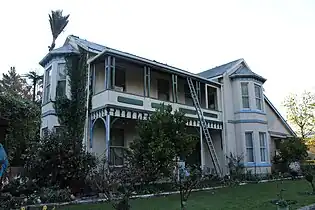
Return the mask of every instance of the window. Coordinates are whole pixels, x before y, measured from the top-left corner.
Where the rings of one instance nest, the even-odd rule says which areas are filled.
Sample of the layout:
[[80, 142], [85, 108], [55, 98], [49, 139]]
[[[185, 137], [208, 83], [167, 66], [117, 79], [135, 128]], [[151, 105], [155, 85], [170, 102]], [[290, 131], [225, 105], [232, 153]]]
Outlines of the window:
[[208, 109], [216, 110], [217, 108], [217, 90], [218, 89], [214, 88], [208, 86], [207, 88], [208, 88], [207, 92], [208, 96]]
[[262, 132], [260, 132], [259, 135], [260, 146], [260, 150], [261, 162], [267, 162], [267, 148], [266, 133]]
[[184, 87], [185, 100], [185, 104], [192, 106], [194, 105], [192, 97], [190, 91], [188, 84], [185, 84]]
[[170, 84], [168, 80], [158, 79], [157, 82], [158, 95], [158, 99], [164, 101], [169, 101], [170, 99], [170, 93], [169, 95], [170, 89]]
[[120, 91], [126, 91], [125, 78], [125, 70], [121, 68], [116, 66], [115, 73], [115, 85], [114, 89]]
[[65, 66], [66, 67], [65, 63], [59, 63], [57, 69], [58, 74], [57, 89], [56, 94], [59, 96], [65, 96], [66, 94], [66, 70]]
[[48, 127], [44, 127], [43, 129], [42, 127], [42, 135], [43, 137], [48, 136]]
[[248, 87], [248, 83], [241, 83], [241, 88], [242, 98], [242, 102], [243, 108], [250, 108], [249, 101], [249, 94]]
[[118, 166], [123, 165], [124, 161], [124, 130], [122, 129], [113, 128], [111, 131], [110, 148], [110, 163], [115, 166]]
[[51, 82], [51, 67], [50, 67], [46, 70], [45, 75], [45, 79], [44, 94], [44, 98], [43, 102], [45, 103], [49, 101], [50, 100], [50, 96], [51, 92], [50, 94]]
[[54, 126], [54, 131], [57, 133], [61, 133], [62, 129], [62, 127], [60, 126]]
[[262, 110], [262, 95], [261, 86], [257, 85], [255, 85], [255, 95], [256, 103], [256, 107], [258, 110]]
[[251, 132], [247, 132], [245, 133], [246, 149], [246, 161], [249, 162], [254, 162], [254, 156], [253, 139], [253, 133]]

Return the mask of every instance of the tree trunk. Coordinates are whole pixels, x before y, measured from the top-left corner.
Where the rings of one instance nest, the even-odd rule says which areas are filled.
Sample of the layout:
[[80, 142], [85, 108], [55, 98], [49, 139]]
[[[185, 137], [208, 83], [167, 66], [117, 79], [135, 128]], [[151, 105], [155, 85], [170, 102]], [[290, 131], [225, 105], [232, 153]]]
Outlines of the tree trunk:
[[32, 101], [35, 102], [36, 86], [36, 82], [34, 79], [33, 84], [33, 90]]

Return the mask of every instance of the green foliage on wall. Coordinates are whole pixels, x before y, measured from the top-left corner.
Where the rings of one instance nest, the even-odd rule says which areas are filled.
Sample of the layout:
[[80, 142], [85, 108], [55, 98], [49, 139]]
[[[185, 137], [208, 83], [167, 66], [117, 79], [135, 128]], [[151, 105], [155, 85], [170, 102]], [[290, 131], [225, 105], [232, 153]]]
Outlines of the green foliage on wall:
[[0, 138], [0, 141], [5, 147], [9, 156], [9, 161], [12, 166], [20, 166], [24, 164], [23, 157], [26, 149], [33, 140], [38, 139], [39, 133], [39, 129], [41, 121], [41, 114], [40, 107], [30, 101], [17, 96], [14, 96], [8, 93], [0, 93], [0, 109], [1, 117], [7, 118], [8, 122], [7, 135], [5, 140]]
[[66, 57], [66, 73], [69, 78], [70, 92], [70, 97], [68, 98], [64, 95], [58, 93], [61, 88], [57, 87], [56, 101], [54, 103], [54, 108], [58, 117], [59, 123], [69, 134], [69, 135], [75, 137], [72, 139], [81, 139], [81, 143], [82, 142], [84, 130], [84, 126], [86, 114], [86, 97], [87, 67], [87, 54], [84, 50], [80, 50], [80, 55], [70, 55]]

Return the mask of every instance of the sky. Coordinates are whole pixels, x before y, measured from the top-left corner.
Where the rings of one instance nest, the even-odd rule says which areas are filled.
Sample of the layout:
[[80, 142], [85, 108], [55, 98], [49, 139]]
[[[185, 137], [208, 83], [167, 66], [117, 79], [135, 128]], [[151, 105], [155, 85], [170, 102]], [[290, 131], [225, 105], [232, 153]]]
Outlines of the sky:
[[203, 0], [186, 1], [182, 0], [145, 0], [57, 0], [12, 0], [1, 2], [0, 11], [0, 25], [2, 29], [0, 33], [0, 74], [7, 72], [11, 66], [15, 66], [18, 72], [22, 74], [32, 70], [43, 72], [42, 68], [38, 63], [47, 53], [52, 40], [48, 18], [48, 14], [51, 10], [62, 9], [65, 14], [70, 14], [70, 21], [64, 32], [58, 37], [56, 47], [61, 46], [68, 35], [72, 34], [97, 43], [180, 68], [196, 73], [203, 71], [239, 58], [244, 58], [251, 70], [267, 79], [264, 88], [267, 96], [285, 117], [285, 110], [281, 103], [289, 93], [300, 93], [305, 90], [315, 91], [313, 67], [315, 44], [315, 0], [266, 0], [262, 1], [242, 0]]

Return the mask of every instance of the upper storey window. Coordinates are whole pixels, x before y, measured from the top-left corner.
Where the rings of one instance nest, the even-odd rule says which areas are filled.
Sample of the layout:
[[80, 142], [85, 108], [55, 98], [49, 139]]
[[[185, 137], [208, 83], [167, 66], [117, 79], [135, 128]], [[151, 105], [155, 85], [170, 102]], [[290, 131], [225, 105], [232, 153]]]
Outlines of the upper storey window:
[[241, 83], [241, 87], [242, 99], [242, 104], [243, 108], [250, 108], [249, 101], [249, 93], [248, 84], [247, 82], [245, 83]]
[[44, 98], [43, 102], [45, 103], [49, 101], [50, 100], [51, 88], [51, 70], [52, 68], [50, 67], [46, 70], [45, 75], [44, 94]]
[[61, 96], [65, 96], [66, 94], [66, 64], [64, 63], [59, 63], [57, 69], [58, 73], [58, 77], [57, 86], [58, 90], [56, 92], [57, 95]]
[[262, 93], [261, 86], [255, 84], [255, 95], [256, 103], [256, 107], [258, 110], [262, 110]]

